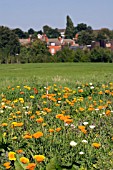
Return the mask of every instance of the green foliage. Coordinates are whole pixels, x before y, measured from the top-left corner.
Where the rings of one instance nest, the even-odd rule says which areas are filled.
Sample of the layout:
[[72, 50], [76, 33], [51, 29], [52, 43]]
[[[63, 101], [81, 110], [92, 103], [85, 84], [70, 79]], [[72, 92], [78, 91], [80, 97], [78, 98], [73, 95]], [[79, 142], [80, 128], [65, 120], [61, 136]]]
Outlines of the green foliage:
[[15, 170], [25, 170], [27, 165], [25, 165], [21, 163], [18, 155], [16, 153], [16, 161], [14, 163]]
[[46, 26], [43, 26], [43, 29], [44, 35], [45, 33], [48, 38], [58, 38], [60, 35], [60, 33], [59, 33], [57, 28], [54, 29], [48, 26], [49, 25], [44, 25]]
[[74, 35], [74, 25], [70, 17], [71, 16], [67, 16], [66, 30], [65, 33], [65, 38], [71, 38], [72, 39]]
[[74, 51], [72, 50], [68, 47], [64, 47], [61, 51], [58, 51], [56, 55], [57, 57], [57, 61], [60, 62], [73, 62], [74, 56]]
[[29, 37], [28, 33], [23, 31], [19, 28], [16, 28], [12, 30], [18, 37], [18, 38], [22, 39], [23, 38], [28, 38]]
[[34, 29], [30, 28], [28, 31], [28, 34], [31, 35], [35, 33]]
[[21, 63], [32, 63], [43, 62], [47, 62], [51, 61], [50, 58], [51, 55], [50, 54], [47, 47], [46, 43], [38, 39], [36, 40], [29, 45], [30, 46], [25, 47], [21, 47], [20, 53], [18, 57], [19, 57], [20, 64]]
[[7, 27], [1, 26], [0, 29], [0, 43], [1, 59], [1, 63], [8, 63], [9, 57], [10, 56], [12, 55], [15, 56], [17, 52], [18, 54], [20, 50], [20, 44], [18, 39], [16, 35], [17, 34], [13, 34], [15, 33]]
[[80, 49], [78, 49], [75, 51], [74, 60], [72, 61], [77, 62], [83, 61], [82, 60], [82, 59], [84, 56], [84, 51]]
[[90, 57], [92, 63], [93, 62], [112, 62], [112, 54], [111, 50], [103, 48], [95, 48], [93, 49], [92, 49]]
[[78, 39], [78, 41], [77, 41], [79, 45], [91, 45], [91, 42], [95, 40], [94, 34], [89, 32], [90, 31], [86, 31], [82, 30], [79, 34]]
[[57, 159], [56, 158], [52, 158], [48, 164], [47, 163], [46, 170], [56, 170], [57, 163]]
[[103, 40], [108, 41], [112, 39], [113, 39], [113, 36], [112, 31], [106, 28], [104, 28], [100, 30], [99, 31], [96, 38], [97, 41], [102, 41]]

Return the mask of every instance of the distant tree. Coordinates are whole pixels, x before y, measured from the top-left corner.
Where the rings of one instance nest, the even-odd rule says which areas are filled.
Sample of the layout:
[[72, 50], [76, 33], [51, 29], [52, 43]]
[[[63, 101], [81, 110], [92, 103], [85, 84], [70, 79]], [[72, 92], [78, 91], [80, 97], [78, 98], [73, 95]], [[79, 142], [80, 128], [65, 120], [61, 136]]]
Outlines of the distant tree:
[[75, 31], [74, 25], [70, 17], [68, 15], [67, 17], [66, 29], [65, 34], [65, 38], [71, 38], [72, 39], [74, 35], [74, 31]]
[[93, 62], [112, 62], [113, 60], [112, 61], [113, 57], [112, 59], [113, 55], [112, 57], [112, 51], [108, 49], [104, 48], [101, 48], [100, 47], [92, 49], [90, 57], [92, 63]]
[[38, 34], [42, 35], [44, 33], [42, 32], [44, 31], [41, 30], [37, 31], [37, 33]]
[[8, 63], [9, 61], [9, 57], [11, 61], [11, 56], [15, 56], [16, 59], [16, 54], [19, 53], [20, 49], [20, 45], [17, 35], [13, 32], [15, 31], [13, 31], [7, 27], [1, 26], [0, 27], [0, 50], [2, 54], [1, 57], [1, 61], [4, 63]]
[[94, 32], [93, 31], [91, 26], [87, 26], [87, 24], [83, 23], [78, 24], [74, 29], [74, 32], [75, 34], [84, 30], [84, 31], [88, 31], [90, 33]]
[[87, 24], [81, 23], [79, 24], [78, 24], [76, 28], [77, 28], [78, 32], [85, 30], [87, 30]]
[[47, 36], [49, 37], [47, 38], [58, 38], [60, 35], [60, 33], [59, 33], [57, 28], [53, 29], [50, 29]]
[[103, 28], [100, 30], [99, 31], [97, 34], [96, 39], [98, 41], [103, 41], [101, 40], [108, 41], [110, 40], [113, 39], [113, 31], [112, 31], [107, 28]]
[[29, 37], [28, 33], [23, 31], [19, 28], [15, 28], [17, 29], [13, 29], [13, 31], [20, 39], [24, 38], [28, 38]]
[[84, 54], [83, 50], [82, 50], [78, 48], [75, 52], [73, 61], [76, 62], [80, 62], [81, 58], [85, 55]]
[[43, 33], [47, 35], [48, 35], [48, 33], [51, 28], [51, 27], [48, 26], [48, 25], [44, 25], [46, 26], [43, 26]]
[[19, 58], [19, 62], [22, 63], [28, 63], [32, 62], [32, 56], [31, 49], [28, 45], [28, 47], [24, 46], [22, 46], [20, 50]]
[[73, 62], [75, 52], [73, 51], [75, 50], [73, 50], [68, 47], [64, 47], [62, 50], [57, 52], [55, 56], [56, 56], [57, 60], [57, 62]]
[[47, 37], [50, 38], [57, 38], [61, 35], [60, 34], [57, 28], [54, 29], [46, 25], [44, 27], [43, 25], [43, 29], [44, 35], [45, 33]]
[[82, 30], [79, 34], [78, 39], [78, 43], [81, 45], [87, 45], [91, 44], [92, 41], [95, 40], [94, 34], [89, 32], [89, 31]]
[[35, 33], [34, 29], [30, 28], [28, 31], [29, 36], [30, 35], [33, 35]]

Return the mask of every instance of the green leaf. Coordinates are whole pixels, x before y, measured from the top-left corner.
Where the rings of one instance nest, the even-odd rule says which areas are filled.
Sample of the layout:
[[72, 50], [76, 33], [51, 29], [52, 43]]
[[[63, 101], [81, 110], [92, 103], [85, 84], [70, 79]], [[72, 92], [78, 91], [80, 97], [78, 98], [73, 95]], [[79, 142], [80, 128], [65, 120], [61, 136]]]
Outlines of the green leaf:
[[47, 163], [46, 170], [56, 170], [56, 165], [57, 163], [56, 158], [52, 158], [48, 164]]
[[24, 165], [20, 162], [19, 157], [20, 156], [16, 155], [16, 161], [14, 162], [15, 170], [25, 170], [27, 165], [28, 164]]
[[2, 133], [0, 131], [0, 143], [2, 143]]

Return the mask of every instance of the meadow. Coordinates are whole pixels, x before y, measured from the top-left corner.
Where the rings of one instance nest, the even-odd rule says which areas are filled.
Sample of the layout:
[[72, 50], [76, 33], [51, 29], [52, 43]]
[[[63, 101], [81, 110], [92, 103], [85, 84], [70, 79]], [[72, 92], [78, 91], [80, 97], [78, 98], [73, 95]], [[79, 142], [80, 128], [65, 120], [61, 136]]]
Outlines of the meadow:
[[113, 67], [112, 63], [39, 63], [37, 64], [16, 64], [4, 65], [0, 65], [0, 86], [2, 86], [19, 83], [24, 83], [24, 85], [27, 80], [27, 83], [33, 82], [38, 83], [58, 83], [64, 85], [68, 84], [71, 85], [75, 84], [75, 82], [83, 82], [81, 83], [90, 82], [101, 82], [112, 81], [113, 79]]
[[0, 65], [0, 170], [8, 169], [13, 170], [23, 170], [27, 169], [32, 170], [113, 170], [113, 92], [113, 67], [112, 63], [38, 63], [36, 64], [24, 64]]

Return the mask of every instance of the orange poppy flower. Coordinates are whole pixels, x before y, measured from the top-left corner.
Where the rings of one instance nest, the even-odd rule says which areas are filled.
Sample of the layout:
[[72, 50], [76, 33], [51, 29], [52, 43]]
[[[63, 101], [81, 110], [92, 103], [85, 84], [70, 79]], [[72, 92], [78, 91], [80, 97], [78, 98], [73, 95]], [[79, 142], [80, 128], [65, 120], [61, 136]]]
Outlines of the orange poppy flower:
[[59, 127], [57, 129], [56, 127], [56, 132], [62, 131], [60, 130], [63, 128]]
[[5, 126], [9, 125], [6, 123], [2, 123], [1, 126], [5, 127]]
[[29, 170], [34, 170], [36, 166], [36, 164], [34, 163], [29, 163], [27, 167], [25, 168]]
[[54, 132], [54, 129], [49, 129], [50, 134], [52, 132]]
[[22, 137], [25, 139], [31, 139], [32, 137], [32, 135], [27, 134]]
[[21, 121], [19, 124], [18, 122], [16, 126], [19, 127], [23, 126], [23, 123]]
[[19, 149], [15, 152], [19, 153], [23, 153], [23, 150], [21, 149]]
[[34, 159], [36, 159], [36, 161], [40, 163], [40, 162], [44, 161], [45, 157], [42, 155], [36, 155], [35, 154]]
[[23, 90], [22, 92], [21, 90], [20, 94], [24, 94]]
[[98, 149], [99, 147], [100, 149], [101, 144], [99, 143], [92, 143], [92, 146]]
[[20, 159], [20, 163], [21, 161], [24, 165], [25, 164], [29, 163], [29, 159], [25, 157], [21, 157]]
[[87, 133], [87, 130], [85, 129], [80, 130], [85, 134]]
[[72, 123], [73, 121], [73, 119], [65, 119], [64, 122], [68, 124]]
[[89, 107], [88, 110], [89, 111], [93, 111], [95, 109], [93, 107]]
[[63, 116], [63, 114], [58, 114], [57, 113], [56, 118], [59, 118]]
[[41, 116], [40, 118], [36, 120], [36, 122], [41, 123], [43, 122], [43, 118]]
[[85, 126], [79, 126], [77, 127], [81, 130], [85, 129]]
[[39, 138], [43, 136], [43, 133], [41, 132], [37, 132], [32, 135], [34, 138]]
[[102, 110], [104, 106], [98, 106], [98, 109], [101, 110]]
[[7, 169], [7, 167], [11, 167], [10, 164], [10, 162], [6, 162], [2, 165], [5, 166]]
[[97, 93], [101, 95], [104, 93], [101, 91], [99, 92]]
[[81, 111], [81, 112], [85, 110], [85, 109], [81, 107], [80, 106], [79, 111]]
[[35, 115], [33, 115], [29, 118], [32, 119], [36, 118], [35, 117]]
[[110, 115], [111, 111], [110, 110], [106, 110], [105, 114], [108, 116]]
[[78, 92], [81, 93], [83, 92], [83, 89], [79, 89]]

